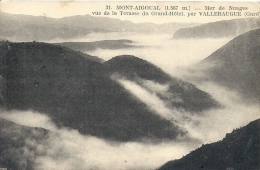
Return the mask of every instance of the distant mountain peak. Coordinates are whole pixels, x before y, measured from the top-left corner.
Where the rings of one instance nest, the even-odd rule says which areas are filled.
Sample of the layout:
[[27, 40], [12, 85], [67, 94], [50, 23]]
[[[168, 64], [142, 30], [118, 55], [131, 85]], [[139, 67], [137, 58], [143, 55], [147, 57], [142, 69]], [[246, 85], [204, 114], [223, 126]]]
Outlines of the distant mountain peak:
[[188, 38], [217, 38], [230, 37], [234, 37], [244, 33], [251, 30], [260, 28], [260, 19], [258, 18], [245, 18], [243, 19], [239, 19], [225, 20], [208, 23], [202, 24], [197, 26], [186, 28], [182, 28], [178, 30], [173, 34], [173, 38], [185, 39]]
[[81, 15], [71, 16], [60, 18], [51, 18], [47, 16], [40, 16], [20, 15], [4, 13], [0, 13], [1, 18], [0, 22], [1, 28], [0, 26], [1, 37], [13, 41], [48, 41], [57, 39], [70, 40], [74, 38], [81, 38], [91, 33], [123, 32], [154, 33], [171, 33], [175, 31], [180, 28], [187, 27], [191, 25], [197, 25], [193, 23], [170, 23], [164, 24], [142, 23], [134, 23], [130, 21], [126, 20], [122, 20], [114, 18], [104, 17], [99, 17], [88, 15]]

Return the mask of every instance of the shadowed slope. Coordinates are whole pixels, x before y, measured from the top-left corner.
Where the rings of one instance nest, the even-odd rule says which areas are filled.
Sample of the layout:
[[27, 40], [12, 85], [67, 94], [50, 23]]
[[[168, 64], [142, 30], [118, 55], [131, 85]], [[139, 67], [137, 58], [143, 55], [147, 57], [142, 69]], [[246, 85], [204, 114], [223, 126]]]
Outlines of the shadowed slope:
[[[136, 57], [127, 55], [117, 56], [106, 62], [104, 64], [107, 73], [112, 74], [118, 74], [127, 79], [135, 82], [141, 86], [145, 88], [152, 93], [156, 93], [158, 97], [159, 97], [167, 103], [170, 103], [169, 107], [176, 108], [180, 108], [184, 109], [188, 111], [193, 111], [197, 112], [208, 109], [220, 106], [209, 94], [198, 89], [194, 85], [177, 78], [172, 77], [154, 65], [146, 61]], [[165, 89], [160, 91], [156, 91], [156, 86], [165, 86]]]
[[1, 142], [0, 149], [0, 167], [2, 168], [13, 169], [17, 170], [20, 169], [33, 170], [35, 155], [32, 154], [36, 149], [37, 146], [34, 144], [37, 143], [40, 145], [42, 141], [48, 137], [49, 131], [46, 130], [41, 128], [34, 128], [18, 125], [4, 119], [0, 118], [0, 144]]
[[211, 170], [228, 169], [244, 170], [245, 169], [256, 170], [260, 168], [260, 118], [250, 123], [246, 126], [235, 130], [231, 133], [226, 135], [226, 137], [221, 141], [215, 143], [203, 145], [203, 146], [178, 160], [171, 161], [162, 166], [160, 170], [194, 170], [209, 169]]
[[136, 140], [146, 138], [173, 139], [183, 131], [172, 125], [170, 121], [163, 119], [149, 111], [144, 104], [138, 101], [118, 84], [112, 80], [104, 73], [102, 64], [91, 60], [72, 51], [62, 47], [41, 43], [6, 43], [1, 55], [0, 63], [1, 67], [0, 74], [6, 87], [2, 92], [4, 100], [4, 107], [11, 109], [26, 110], [31, 109], [48, 114], [57, 125], [62, 125], [79, 130], [80, 133], [93, 135], [106, 138], [123, 141]]
[[201, 62], [195, 67], [201, 68], [206, 75], [209, 79], [214, 81], [219, 84], [227, 87], [233, 90], [235, 89], [237, 91], [246, 99], [250, 101], [259, 102], [260, 86], [260, 81], [259, 77], [260, 73], [260, 29], [256, 29], [258, 30], [253, 30], [237, 37], [216, 51], [207, 58]]

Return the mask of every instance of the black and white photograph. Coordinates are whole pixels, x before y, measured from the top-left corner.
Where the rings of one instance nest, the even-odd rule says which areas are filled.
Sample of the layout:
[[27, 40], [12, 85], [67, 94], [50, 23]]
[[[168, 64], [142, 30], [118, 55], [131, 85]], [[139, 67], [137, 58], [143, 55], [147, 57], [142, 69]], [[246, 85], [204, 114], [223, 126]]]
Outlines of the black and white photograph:
[[260, 2], [185, 2], [155, 1], [75, 2], [36, 2], [0, 1], [0, 170], [260, 170]]

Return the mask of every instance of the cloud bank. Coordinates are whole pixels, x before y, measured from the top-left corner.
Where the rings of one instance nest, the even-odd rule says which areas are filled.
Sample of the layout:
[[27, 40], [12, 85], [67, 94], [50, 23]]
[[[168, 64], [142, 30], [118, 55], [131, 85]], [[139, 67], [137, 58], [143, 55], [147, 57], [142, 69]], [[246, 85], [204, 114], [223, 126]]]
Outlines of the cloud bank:
[[[153, 169], [161, 165], [166, 161], [172, 159], [179, 158], [188, 153], [192, 149], [197, 146], [190, 146], [188, 143], [182, 142], [167, 141], [155, 144], [147, 142], [143, 143], [139, 142], [116, 142], [98, 138], [91, 136], [85, 136], [80, 134], [75, 130], [64, 128], [57, 128], [56, 126], [47, 116], [37, 112], [29, 111], [1, 111], [0, 117], [18, 124], [33, 127], [41, 127], [51, 131], [47, 138], [40, 142], [33, 139], [28, 139], [26, 145], [23, 149], [26, 157], [35, 156], [35, 170], [42, 170], [44, 169], [53, 170], [59, 169], [66, 170], [80, 169], [78, 170], [93, 169], [123, 169]], [[30, 149], [35, 147], [35, 150]]]
[[[159, 143], [139, 142], [115, 142], [90, 136], [85, 136], [78, 133], [78, 131], [63, 127], [59, 128], [45, 114], [32, 111], [1, 111], [0, 117], [18, 124], [33, 127], [41, 127], [52, 131], [45, 139], [39, 142], [33, 139], [28, 139], [26, 145], [23, 149], [24, 153], [27, 157], [35, 157], [35, 170], [54, 169], [70, 170], [77, 169], [81, 170], [90, 169], [118, 169], [122, 170], [133, 169], [154, 169], [171, 160], [180, 158], [198, 147], [202, 144], [213, 142], [220, 140], [234, 129], [243, 126], [260, 117], [258, 105], [245, 105], [239, 95], [232, 91], [226, 89], [211, 82], [195, 83], [197, 87], [211, 94], [224, 107], [217, 109], [212, 109], [196, 115], [177, 109], [171, 108], [167, 105], [167, 101], [161, 99], [153, 92], [159, 92], [164, 93], [168, 89], [168, 84], [160, 84], [150, 81], [140, 81], [139, 84], [119, 77], [115, 80], [139, 100], [146, 104], [147, 107], [155, 113], [171, 121], [175, 124], [188, 131], [188, 137], [172, 141], [163, 141]], [[74, 41], [94, 41], [108, 39], [129, 39], [135, 41], [137, 45], [145, 46], [144, 48], [113, 50], [103, 50], [99, 49], [89, 54], [98, 56], [106, 60], [118, 55], [126, 54], [133, 55], [149, 61], [158, 66], [168, 73], [178, 77], [179, 73], [176, 68], [190, 65], [206, 57], [225, 43], [229, 41], [229, 39], [170, 40], [172, 35], [143, 35], [126, 33], [114, 34], [94, 34]]]

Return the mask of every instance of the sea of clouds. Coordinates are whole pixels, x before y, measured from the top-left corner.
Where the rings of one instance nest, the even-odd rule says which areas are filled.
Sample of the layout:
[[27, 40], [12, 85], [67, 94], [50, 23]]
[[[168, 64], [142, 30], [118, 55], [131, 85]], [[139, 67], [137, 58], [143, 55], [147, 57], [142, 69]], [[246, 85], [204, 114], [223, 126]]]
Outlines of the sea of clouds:
[[[180, 158], [203, 144], [218, 141], [225, 137], [226, 133], [230, 133], [233, 129], [241, 127], [260, 117], [258, 105], [249, 105], [243, 102], [239, 94], [209, 81], [201, 83], [197, 81], [195, 85], [202, 90], [207, 92], [224, 107], [208, 110], [198, 115], [181, 110], [169, 108], [166, 102], [157, 96], [153, 91], [164, 93], [168, 89], [168, 84], [160, 84], [150, 81], [145, 81], [138, 83], [120, 77], [113, 77], [117, 82], [155, 113], [168, 120], [176, 120], [173, 122], [188, 132], [188, 137], [179, 139], [174, 141], [163, 141], [155, 143], [149, 142], [117, 142], [86, 135], [81, 135], [78, 131], [62, 127], [58, 128], [46, 114], [33, 111], [18, 111], [14, 110], [8, 111], [1, 110], [0, 117], [21, 125], [33, 127], [40, 127], [52, 131], [45, 140], [39, 143], [32, 139], [28, 145], [33, 145], [36, 149], [33, 154], [39, 155], [35, 159], [35, 170], [41, 170], [45, 169], [54, 170], [58, 169], [69, 170], [76, 169], [80, 170], [93, 169], [141, 169], [141, 170], [158, 168], [167, 161]], [[74, 41], [98, 41], [108, 39], [129, 39], [135, 41], [135, 46], [142, 46], [142, 48], [111, 50], [98, 49], [88, 53], [99, 57], [108, 60], [115, 56], [126, 54], [134, 55], [150, 62], [161, 68], [170, 75], [182, 78], [181, 70], [188, 67], [206, 57], [229, 41], [231, 39], [205, 39], [171, 40], [172, 35], [165, 34], [157, 35], [143, 35], [131, 33], [109, 33], [107, 34], [92, 34], [80, 39]], [[30, 150], [25, 148], [26, 152], [23, 154], [32, 154]]]

